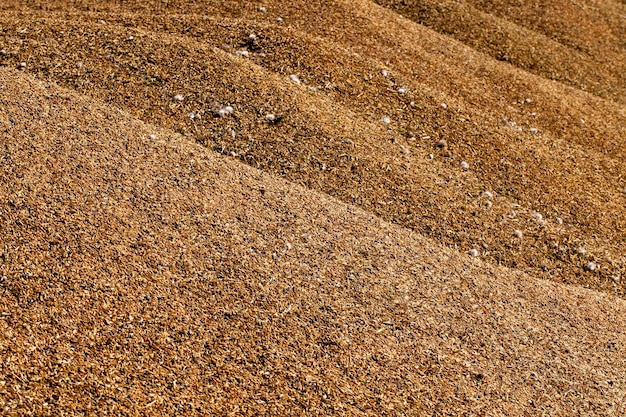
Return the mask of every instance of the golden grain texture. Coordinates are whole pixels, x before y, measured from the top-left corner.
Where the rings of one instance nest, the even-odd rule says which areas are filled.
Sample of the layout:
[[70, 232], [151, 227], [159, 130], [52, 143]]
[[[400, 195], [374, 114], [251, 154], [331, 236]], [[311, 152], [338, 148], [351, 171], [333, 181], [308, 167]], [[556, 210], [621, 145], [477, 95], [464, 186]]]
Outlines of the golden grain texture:
[[[366, 1], [266, 3], [267, 12], [260, 12], [256, 3], [226, 2], [161, 2], [148, 9], [143, 3], [115, 2], [94, 7], [52, 7], [9, 10], [4, 14], [4, 65], [17, 66], [28, 60], [25, 70], [124, 109], [143, 120], [174, 129], [219, 152], [236, 156], [249, 164], [359, 206], [387, 220], [412, 229], [460, 250], [477, 249], [492, 262], [518, 268], [548, 279], [614, 292], [614, 278], [625, 274], [626, 186], [624, 176], [626, 116], [622, 105], [512, 67]], [[229, 103], [236, 108], [235, 117], [214, 119], [215, 109]], [[263, 116], [276, 113], [278, 122], [269, 126]], [[291, 73], [305, 81], [300, 87], [289, 80]], [[484, 191], [497, 195], [493, 203], [485, 201]], [[589, 261], [601, 266], [593, 271], [584, 271]], [[471, 164], [468, 173], [458, 167], [463, 160]], [[177, 93], [185, 96], [183, 103], [172, 100]], [[532, 216], [537, 211], [546, 220], [537, 222]], [[523, 231], [524, 240], [515, 239], [515, 230]], [[247, 59], [236, 54], [243, 50], [250, 52]], [[389, 117], [391, 125], [381, 124], [382, 117]], [[618, 282], [617, 292], [624, 293], [624, 286]], [[445, 149], [434, 146], [445, 139]]]
[[[0, 131], [2, 136], [0, 298], [0, 404], [8, 415], [338, 414], [361, 415], [624, 415], [624, 286], [626, 235], [626, 112], [622, 102], [624, 60], [617, 34], [623, 6], [609, 3], [605, 41], [592, 43], [587, 20], [563, 13], [539, 25], [518, 9], [488, 10], [478, 2], [461, 3], [471, 23], [450, 35], [445, 28], [455, 17], [423, 26], [395, 2], [388, 9], [367, 1], [263, 2], [214, 1], [4, 2], [0, 7]], [[514, 41], [505, 61], [486, 46], [478, 24], [498, 21]], [[540, 66], [522, 60], [530, 44], [539, 50]], [[235, 111], [221, 118], [217, 111], [229, 104]], [[558, 20], [571, 23], [565, 32], [555, 30]], [[480, 261], [464, 254], [476, 248]]]
[[610, 295], [536, 279], [515, 271], [476, 260], [335, 199], [283, 181], [201, 147], [168, 130], [144, 124], [125, 113], [12, 70], [0, 70], [3, 152], [2, 193], [1, 372], [0, 400], [5, 414], [70, 415], [274, 414], [431, 415], [485, 414], [522, 415], [529, 413], [607, 415], [624, 411], [625, 301]]

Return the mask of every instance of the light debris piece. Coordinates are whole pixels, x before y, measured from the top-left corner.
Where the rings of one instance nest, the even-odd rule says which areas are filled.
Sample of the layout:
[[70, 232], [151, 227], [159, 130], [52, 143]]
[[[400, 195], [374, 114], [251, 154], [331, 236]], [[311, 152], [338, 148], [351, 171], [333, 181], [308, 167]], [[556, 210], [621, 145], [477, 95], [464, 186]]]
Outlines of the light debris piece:
[[391, 123], [391, 119], [389, 117], [385, 116], [383, 117], [382, 117], [381, 121], [383, 121], [381, 122], [385, 124], [389, 124]]
[[467, 161], [463, 161], [460, 163], [460, 167], [465, 170], [469, 169], [469, 163], [465, 162]]
[[591, 261], [589, 261], [585, 266], [585, 268], [584, 269], [590, 272], [594, 272], [597, 268], [597, 264], [595, 262]]
[[183, 101], [184, 99], [184, 97], [182, 95], [178, 94], [174, 96], [174, 100], [177, 101]]
[[523, 238], [523, 232], [520, 230], [515, 230], [514, 233], [516, 237], [520, 239]]
[[292, 81], [298, 85], [302, 84], [301, 83], [301, 80], [299, 78], [296, 74], [291, 74], [289, 77], [291, 80]]
[[473, 257], [478, 257], [479, 255], [479, 251], [476, 249], [472, 249], [469, 251], [469, 255]]
[[274, 114], [267, 114], [265, 117], [265, 119], [269, 122], [273, 122], [277, 119], [276, 118]]

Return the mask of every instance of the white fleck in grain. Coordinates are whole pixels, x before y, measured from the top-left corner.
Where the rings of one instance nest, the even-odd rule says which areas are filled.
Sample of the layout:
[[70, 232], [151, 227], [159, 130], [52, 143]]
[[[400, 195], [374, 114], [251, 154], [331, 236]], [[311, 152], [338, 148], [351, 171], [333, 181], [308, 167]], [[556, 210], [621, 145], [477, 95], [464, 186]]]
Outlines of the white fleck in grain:
[[592, 272], [596, 270], [597, 269], [597, 265], [595, 262], [591, 261], [590, 261], [585, 265], [585, 269], [590, 272]]

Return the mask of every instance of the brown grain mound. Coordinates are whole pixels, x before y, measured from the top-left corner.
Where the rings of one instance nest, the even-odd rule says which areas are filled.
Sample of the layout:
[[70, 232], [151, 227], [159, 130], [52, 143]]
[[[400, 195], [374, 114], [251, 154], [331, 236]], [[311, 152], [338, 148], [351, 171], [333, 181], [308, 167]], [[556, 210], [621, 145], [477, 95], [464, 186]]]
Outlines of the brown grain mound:
[[[417, 231], [463, 251], [478, 250], [485, 259], [550, 279], [623, 294], [625, 286], [618, 278], [626, 273], [626, 219], [625, 206], [626, 116], [623, 106], [533, 75], [497, 61], [367, 1], [319, 2], [266, 3], [266, 12], [259, 11], [257, 4], [236, 2], [168, 2], [147, 7], [143, 2], [101, 3], [97, 6], [71, 7], [62, 2], [44, 11], [34, 7], [6, 12], [2, 18], [5, 66], [17, 66], [28, 60], [25, 70], [120, 107], [145, 121], [172, 128], [221, 153], [237, 156], [246, 163], [357, 205], [385, 219]], [[214, 118], [216, 107], [234, 104], [234, 117]], [[277, 123], [267, 124], [264, 118], [269, 113], [277, 115]], [[289, 75], [299, 75], [302, 85], [291, 82]], [[443, 150], [435, 147], [442, 138], [448, 144]], [[493, 202], [485, 199], [485, 190], [495, 195]], [[462, 161], [469, 162], [469, 171], [459, 168]], [[183, 103], [172, 99], [182, 93]], [[244, 49], [249, 57], [236, 55]], [[380, 122], [389, 116], [389, 126]], [[515, 237], [518, 229], [525, 238]]]
[[0, 3], [0, 338], [0, 414], [17, 415], [298, 415], [625, 415], [624, 306], [626, 267], [626, 128], [623, 2], [556, 1], [539, 7], [536, 2], [339, 0], [243, 1], [9, 0]]
[[501, 61], [505, 61], [538, 75], [565, 83], [626, 105], [626, 24], [626, 7], [616, 1], [595, 2], [561, 1], [540, 2], [532, 1], [516, 1], [466, 0], [461, 2], [449, 0], [376, 0], [376, 3], [386, 6], [419, 23], [451, 36]]
[[0, 313], [0, 405], [6, 415], [228, 415], [272, 414], [431, 415], [490, 414], [607, 415], [625, 412], [626, 305], [622, 299], [544, 281], [477, 261], [336, 200], [277, 179], [213, 153], [169, 131], [143, 124], [124, 113], [4, 68], [0, 72], [1, 104], [0, 128], [3, 151], [0, 175], [2, 253]]

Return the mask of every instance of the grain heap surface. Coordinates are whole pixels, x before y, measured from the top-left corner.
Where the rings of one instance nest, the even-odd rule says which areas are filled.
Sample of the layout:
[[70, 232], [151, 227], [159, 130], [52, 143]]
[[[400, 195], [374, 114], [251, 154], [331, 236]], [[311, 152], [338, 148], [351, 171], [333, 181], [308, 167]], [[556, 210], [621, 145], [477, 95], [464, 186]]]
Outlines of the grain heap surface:
[[7, 415], [258, 415], [340, 414], [369, 415], [618, 415], [626, 413], [624, 282], [626, 270], [626, 130], [623, 2], [577, 8], [568, 2], [553, 3], [565, 13], [547, 14], [528, 5], [502, 7], [486, 2], [316, 1], [278, 2], [3, 1], [0, 12], [0, 410]]
[[[27, 71], [121, 108], [147, 122], [169, 127], [208, 147], [272, 173], [364, 208], [384, 219], [412, 229], [462, 251], [478, 250], [483, 258], [545, 278], [623, 294], [625, 281], [615, 281], [626, 273], [626, 166], [626, 115], [623, 105], [514, 68], [367, 1], [267, 2], [263, 13], [254, 2], [159, 2], [148, 8], [144, 2], [125, 1], [70, 7], [66, 2], [46, 3], [46, 7], [5, 6], [1, 63]], [[227, 105], [236, 110], [227, 117], [214, 118]], [[612, 66], [625, 69], [623, 56], [617, 54]], [[485, 191], [495, 192], [496, 199], [489, 203], [483, 197]], [[590, 261], [600, 266], [592, 271], [584, 268]], [[514, 238], [516, 229], [524, 232], [524, 240]], [[277, 118], [270, 124], [265, 118], [269, 113]], [[299, 76], [300, 86], [289, 76]]]

